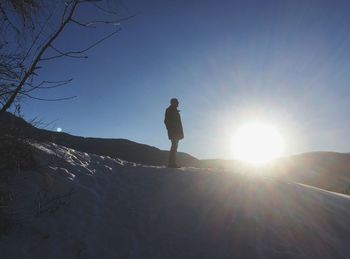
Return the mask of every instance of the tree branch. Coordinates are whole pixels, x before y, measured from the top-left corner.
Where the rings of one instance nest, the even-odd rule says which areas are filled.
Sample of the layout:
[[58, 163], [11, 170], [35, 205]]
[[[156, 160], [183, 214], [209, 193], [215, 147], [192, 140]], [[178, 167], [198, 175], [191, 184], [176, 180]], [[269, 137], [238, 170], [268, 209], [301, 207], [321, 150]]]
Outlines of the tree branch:
[[68, 16], [58, 29], [54, 34], [41, 49], [26, 73], [24, 75], [13, 94], [1, 109], [0, 114], [3, 113], [11, 106], [15, 99], [18, 94], [26, 82], [27, 80], [34, 71], [43, 54], [44, 54], [47, 49], [55, 40], [60, 34], [73, 16], [75, 10], [79, 2], [78, 0], [74, 0], [73, 6], [72, 7]]
[[20, 94], [32, 99], [43, 101], [59, 101], [70, 100], [76, 98], [78, 97], [76, 96], [72, 96], [61, 98], [55, 98], [51, 99], [45, 98], [41, 98], [32, 96], [26, 93], [20, 93]]
[[[21, 93], [26, 93], [31, 92], [37, 89], [49, 89], [56, 88], [61, 86], [66, 85], [72, 81], [73, 79], [72, 77], [71, 79], [58, 81], [43, 81], [37, 85], [28, 84], [30, 88], [30, 89], [26, 91], [22, 91]], [[43, 86], [46, 84], [52, 84], [48, 86]]]
[[87, 58], [87, 56], [76, 56], [73, 54], [83, 54], [83, 53], [88, 51], [104, 41], [111, 37], [115, 34], [122, 30], [120, 28], [115, 31], [107, 35], [101, 39], [92, 44], [88, 47], [84, 49], [79, 51], [75, 51], [63, 52], [52, 46], [49, 46], [59, 53], [61, 54], [59, 55], [53, 56], [45, 58], [41, 58], [42, 61], [52, 60], [53, 59], [62, 57], [67, 56], [65, 57], [78, 58]]

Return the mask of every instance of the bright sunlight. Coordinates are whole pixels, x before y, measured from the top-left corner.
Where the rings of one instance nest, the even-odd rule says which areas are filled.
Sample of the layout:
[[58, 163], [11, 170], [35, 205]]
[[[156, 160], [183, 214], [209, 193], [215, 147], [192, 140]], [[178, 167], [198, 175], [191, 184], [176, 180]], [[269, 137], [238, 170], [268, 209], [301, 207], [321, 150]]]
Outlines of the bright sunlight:
[[233, 140], [233, 154], [235, 158], [243, 161], [252, 163], [257, 164], [263, 164], [268, 162], [282, 155], [283, 151], [283, 139], [277, 129], [271, 126], [261, 123], [250, 123], [252, 124], [247, 124], [240, 127], [235, 134]]

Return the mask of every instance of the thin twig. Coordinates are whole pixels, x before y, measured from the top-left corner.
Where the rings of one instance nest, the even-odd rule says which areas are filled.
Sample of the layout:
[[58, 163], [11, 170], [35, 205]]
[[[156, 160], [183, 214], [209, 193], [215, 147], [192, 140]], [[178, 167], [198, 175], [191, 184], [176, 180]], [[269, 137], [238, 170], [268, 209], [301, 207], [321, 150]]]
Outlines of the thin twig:
[[32, 99], [43, 101], [60, 101], [69, 100], [77, 98], [77, 96], [73, 96], [61, 98], [47, 99], [49, 98], [41, 98], [32, 96], [26, 93], [21, 92], [20, 94]]
[[104, 41], [111, 37], [115, 34], [121, 31], [121, 28], [120, 28], [115, 31], [107, 35], [101, 39], [92, 44], [88, 47], [82, 50], [78, 51], [74, 51], [64, 52], [60, 51], [52, 46], [49, 46], [52, 48], [62, 54], [54, 56], [40, 59], [43, 61], [51, 60], [57, 58], [63, 57], [65, 56], [75, 58], [87, 58], [87, 56], [76, 56], [73, 54], [83, 54], [83, 53], [88, 51]]

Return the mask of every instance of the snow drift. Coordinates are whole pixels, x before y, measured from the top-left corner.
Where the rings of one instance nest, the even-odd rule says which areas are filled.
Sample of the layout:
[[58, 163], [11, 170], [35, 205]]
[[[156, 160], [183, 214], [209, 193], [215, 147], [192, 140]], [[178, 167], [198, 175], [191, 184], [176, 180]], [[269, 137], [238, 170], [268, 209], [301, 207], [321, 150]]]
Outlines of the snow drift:
[[11, 209], [14, 225], [10, 232], [0, 236], [0, 258], [350, 258], [350, 197], [295, 183], [288, 183], [258, 176], [242, 175], [227, 171], [191, 168], [175, 169], [139, 165], [108, 157], [79, 152], [66, 147], [50, 144], [35, 144], [35, 158], [40, 166], [35, 172], [23, 172], [10, 179], [14, 201]]

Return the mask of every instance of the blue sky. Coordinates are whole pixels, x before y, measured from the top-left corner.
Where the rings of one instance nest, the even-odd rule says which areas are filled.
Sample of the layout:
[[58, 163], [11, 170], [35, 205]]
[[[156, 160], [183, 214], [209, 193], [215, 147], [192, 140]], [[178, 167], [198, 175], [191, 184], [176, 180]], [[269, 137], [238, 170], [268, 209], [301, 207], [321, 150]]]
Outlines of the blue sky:
[[[232, 158], [230, 139], [240, 125], [255, 119], [277, 126], [286, 141], [286, 154], [320, 150], [349, 152], [350, 126], [350, 11], [350, 1], [232, 1], [135, 1], [124, 1], [130, 13], [137, 13], [136, 17], [123, 23], [120, 33], [89, 52], [89, 58], [85, 60], [64, 59], [45, 64], [40, 75], [43, 79], [61, 79], [73, 77], [74, 81], [68, 86], [48, 92], [38, 92], [37, 96], [44, 97], [50, 95], [58, 96], [77, 95], [77, 99], [63, 102], [51, 103], [27, 100], [23, 108], [25, 117], [29, 119], [38, 116], [46, 122], [58, 120], [49, 127], [54, 129], [60, 127], [66, 132], [76, 135], [115, 138], [124, 138], [165, 149], [170, 148], [163, 122], [164, 112], [171, 97], [178, 97], [186, 137], [180, 144], [179, 149], [200, 158]], [[72, 25], [62, 36], [58, 44], [61, 48], [83, 46], [105, 31], [90, 33], [82, 32]], [[87, 17], [90, 11], [82, 10], [80, 15]]]

